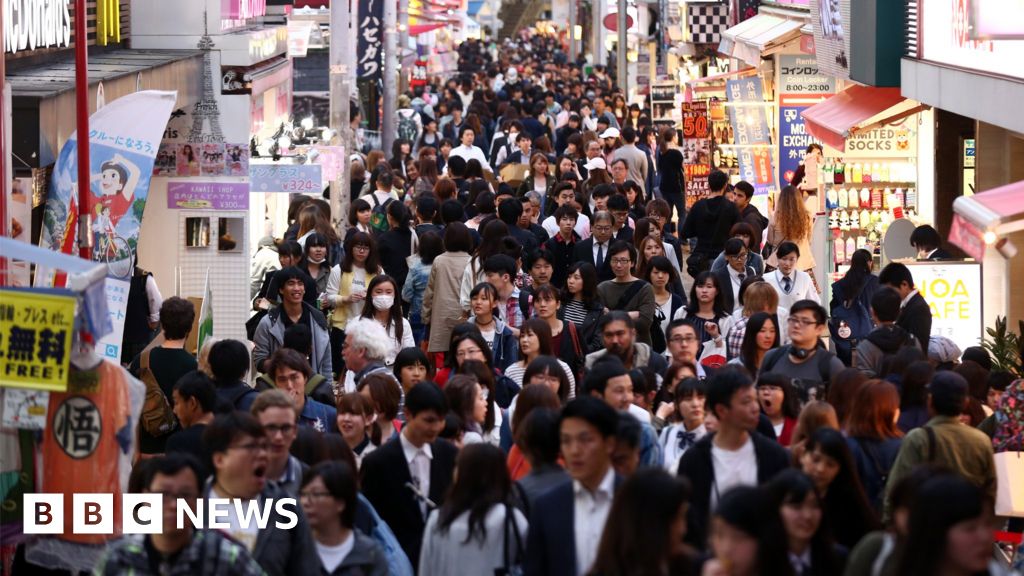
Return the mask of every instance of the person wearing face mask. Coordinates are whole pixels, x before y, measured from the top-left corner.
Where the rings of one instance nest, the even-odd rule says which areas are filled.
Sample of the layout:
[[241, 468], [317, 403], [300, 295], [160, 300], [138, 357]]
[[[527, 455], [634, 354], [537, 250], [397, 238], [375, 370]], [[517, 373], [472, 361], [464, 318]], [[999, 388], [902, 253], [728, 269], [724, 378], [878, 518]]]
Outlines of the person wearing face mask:
[[385, 274], [374, 277], [367, 289], [368, 298], [359, 319], [372, 319], [382, 325], [387, 333], [388, 339], [386, 344], [387, 352], [384, 359], [386, 367], [392, 366], [399, 351], [405, 348], [415, 347], [411, 325], [402, 315], [401, 302], [396, 298], [397, 286], [396, 280]]

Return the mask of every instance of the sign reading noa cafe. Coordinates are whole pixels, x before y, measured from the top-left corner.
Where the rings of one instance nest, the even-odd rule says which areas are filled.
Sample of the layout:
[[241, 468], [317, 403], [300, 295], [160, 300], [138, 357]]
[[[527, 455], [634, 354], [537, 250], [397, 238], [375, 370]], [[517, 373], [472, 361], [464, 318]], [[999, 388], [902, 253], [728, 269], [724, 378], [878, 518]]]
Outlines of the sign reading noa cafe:
[[4, 51], [8, 53], [52, 47], [69, 47], [71, 37], [71, 19], [67, 0], [3, 0], [3, 15]]

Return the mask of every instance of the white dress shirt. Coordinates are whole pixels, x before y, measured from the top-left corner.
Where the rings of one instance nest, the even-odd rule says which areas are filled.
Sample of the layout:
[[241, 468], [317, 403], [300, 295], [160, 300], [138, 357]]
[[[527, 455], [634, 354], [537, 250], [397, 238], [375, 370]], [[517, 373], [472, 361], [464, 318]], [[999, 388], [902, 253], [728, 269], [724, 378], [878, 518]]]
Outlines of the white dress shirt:
[[909, 302], [913, 297], [919, 293], [918, 289], [914, 289], [904, 298], [901, 300], [900, 309], [902, 310]]
[[[577, 220], [574, 230], [580, 237], [580, 240], [585, 240], [590, 237], [590, 218], [584, 214], [580, 213]], [[541, 225], [548, 233], [552, 238], [559, 233], [560, 228], [553, 215], [543, 220]]]
[[449, 158], [457, 156], [462, 158], [468, 162], [470, 159], [477, 159], [484, 170], [491, 170], [490, 165], [483, 151], [479, 148], [475, 146], [471, 146], [459, 145], [451, 150], [449, 154]]
[[574, 498], [574, 530], [576, 550], [577, 570], [577, 576], [583, 576], [588, 572], [596, 559], [597, 551], [614, 496], [614, 469], [610, 466], [596, 491], [592, 492], [586, 488], [577, 480], [573, 480]]
[[792, 282], [789, 292], [784, 291], [784, 276], [780, 270], [776, 270], [764, 276], [765, 281], [775, 288], [779, 296], [779, 307], [789, 310], [794, 303], [800, 300], [809, 299], [821, 304], [820, 297], [810, 277], [806, 272], [795, 270], [790, 273], [789, 277]]
[[[739, 297], [739, 291], [742, 281], [739, 277], [740, 272], [736, 271], [731, 265], [727, 265], [726, 268], [729, 274], [734, 306], [732, 310], [726, 312], [732, 313], [742, 308]], [[752, 270], [745, 268], [743, 272], [745, 278], [751, 275]]]
[[596, 239], [593, 245], [592, 261], [600, 273], [601, 264], [597, 260], [600, 249], [604, 262], [608, 261], [609, 255], [608, 251], [611, 240], [603, 244], [599, 244]]
[[[432, 449], [429, 443], [418, 448], [409, 441], [404, 433], [399, 435], [404, 455], [407, 461], [414, 484], [418, 485], [420, 491], [424, 497], [429, 497], [430, 489], [430, 469], [432, 458]], [[428, 512], [426, 502], [420, 500], [419, 503], [422, 512], [425, 518]]]

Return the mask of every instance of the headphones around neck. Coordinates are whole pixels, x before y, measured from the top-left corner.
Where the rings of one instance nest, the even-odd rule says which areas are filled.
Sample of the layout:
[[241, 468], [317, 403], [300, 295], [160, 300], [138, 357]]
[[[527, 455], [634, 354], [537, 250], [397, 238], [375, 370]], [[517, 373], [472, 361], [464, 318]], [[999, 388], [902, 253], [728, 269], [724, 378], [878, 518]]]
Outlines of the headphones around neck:
[[808, 349], [798, 348], [792, 345], [789, 350], [789, 355], [799, 360], [803, 360], [809, 357], [815, 350], [814, 348]]

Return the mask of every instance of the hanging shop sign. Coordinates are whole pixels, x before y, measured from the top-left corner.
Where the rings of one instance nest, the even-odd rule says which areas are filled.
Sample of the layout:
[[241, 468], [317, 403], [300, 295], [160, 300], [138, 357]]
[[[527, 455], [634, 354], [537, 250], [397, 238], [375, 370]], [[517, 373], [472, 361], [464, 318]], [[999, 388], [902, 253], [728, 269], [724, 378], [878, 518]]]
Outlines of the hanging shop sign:
[[0, 371], [0, 386], [55, 391], [66, 391], [72, 340], [74, 329], [76, 300], [73, 296], [40, 293], [36, 291], [0, 290], [0, 357], [3, 367]]
[[55, 47], [70, 47], [72, 21], [70, 14], [68, 0], [4, 0], [3, 8], [4, 51], [10, 53]]
[[[1024, 68], [1020, 65], [1024, 60], [1024, 42], [1017, 40], [980, 41], [971, 39], [969, 6], [965, 0], [921, 0], [921, 52], [918, 58], [938, 63], [961, 67], [974, 72], [985, 72], [1024, 80]], [[1003, 14], [1002, 19], [1006, 22], [1016, 22], [1020, 32], [1020, 21], [1012, 15]], [[1020, 9], [1012, 7], [1013, 2], [1009, 2], [1005, 8], [1012, 11]]]
[[[127, 304], [127, 279], [131, 276], [137, 243], [154, 164], [162, 135], [175, 104], [176, 92], [156, 91], [141, 91], [119, 98], [101, 108], [89, 118], [90, 181], [87, 185], [77, 182], [77, 133], [73, 134], [61, 150], [54, 168], [50, 193], [44, 212], [40, 246], [71, 254], [77, 249], [76, 232], [78, 228], [78, 190], [81, 185], [89, 188], [86, 211], [90, 218], [93, 244], [92, 259], [107, 264], [110, 277], [107, 282], [108, 309], [116, 330], [99, 341], [96, 349], [107, 357], [119, 360], [124, 316]], [[66, 276], [40, 266], [35, 281], [37, 286], [64, 286]], [[124, 299], [112, 293], [112, 286], [124, 287]]]
[[755, 76], [727, 81], [726, 90], [730, 105], [728, 110], [734, 134], [734, 143], [737, 147], [740, 177], [754, 186], [756, 196], [770, 193], [774, 188], [775, 177], [772, 165], [770, 136], [760, 77]]
[[121, 42], [120, 20], [121, 16], [120, 5], [120, 0], [97, 0], [96, 5], [96, 20], [95, 25], [96, 45], [105, 46], [112, 42], [117, 43]]
[[811, 16], [817, 60], [820, 70], [824, 73], [837, 78], [850, 79], [850, 72], [851, 39], [850, 34], [851, 12], [850, 8], [851, 0], [810, 0]]
[[248, 183], [226, 182], [170, 182], [167, 187], [168, 209], [212, 210], [248, 210], [249, 187]]
[[313, 20], [288, 20], [288, 57], [305, 57], [308, 52], [311, 32], [314, 24]]
[[358, 77], [373, 82], [378, 82], [382, 79], [383, 45], [383, 0], [359, 0], [358, 10], [359, 20], [357, 44], [357, 51]]
[[780, 80], [778, 88], [781, 94], [833, 94], [836, 88], [835, 78], [821, 72], [818, 66], [816, 57], [812, 55], [780, 55], [778, 59]]
[[932, 335], [945, 337], [954, 341], [961, 350], [980, 345], [983, 334], [983, 323], [981, 263], [976, 262], [913, 262], [907, 264], [912, 274], [915, 286], [930, 306], [932, 314]]
[[266, 10], [267, 4], [266, 0], [221, 0], [221, 30], [223, 31], [244, 26], [248, 20], [266, 15]]
[[780, 55], [778, 59], [779, 65], [779, 101], [778, 116], [779, 136], [778, 178], [780, 186], [788, 184], [805, 156], [807, 146], [816, 140], [807, 131], [802, 115], [803, 110], [819, 102], [835, 92], [835, 79], [820, 72], [815, 55]]
[[697, 201], [709, 196], [710, 191], [708, 183], [708, 175], [710, 174], [711, 136], [708, 113], [708, 104], [706, 100], [683, 103], [682, 109], [684, 170], [685, 176], [685, 196], [687, 210]]
[[250, 191], [255, 192], [274, 192], [317, 193], [321, 192], [321, 165], [309, 165], [255, 164], [250, 166]]
[[917, 158], [917, 137], [918, 115], [914, 114], [895, 123], [882, 126], [868, 130], [857, 132], [845, 139], [845, 151], [837, 151], [825, 146], [825, 156], [831, 157], [854, 158]]

